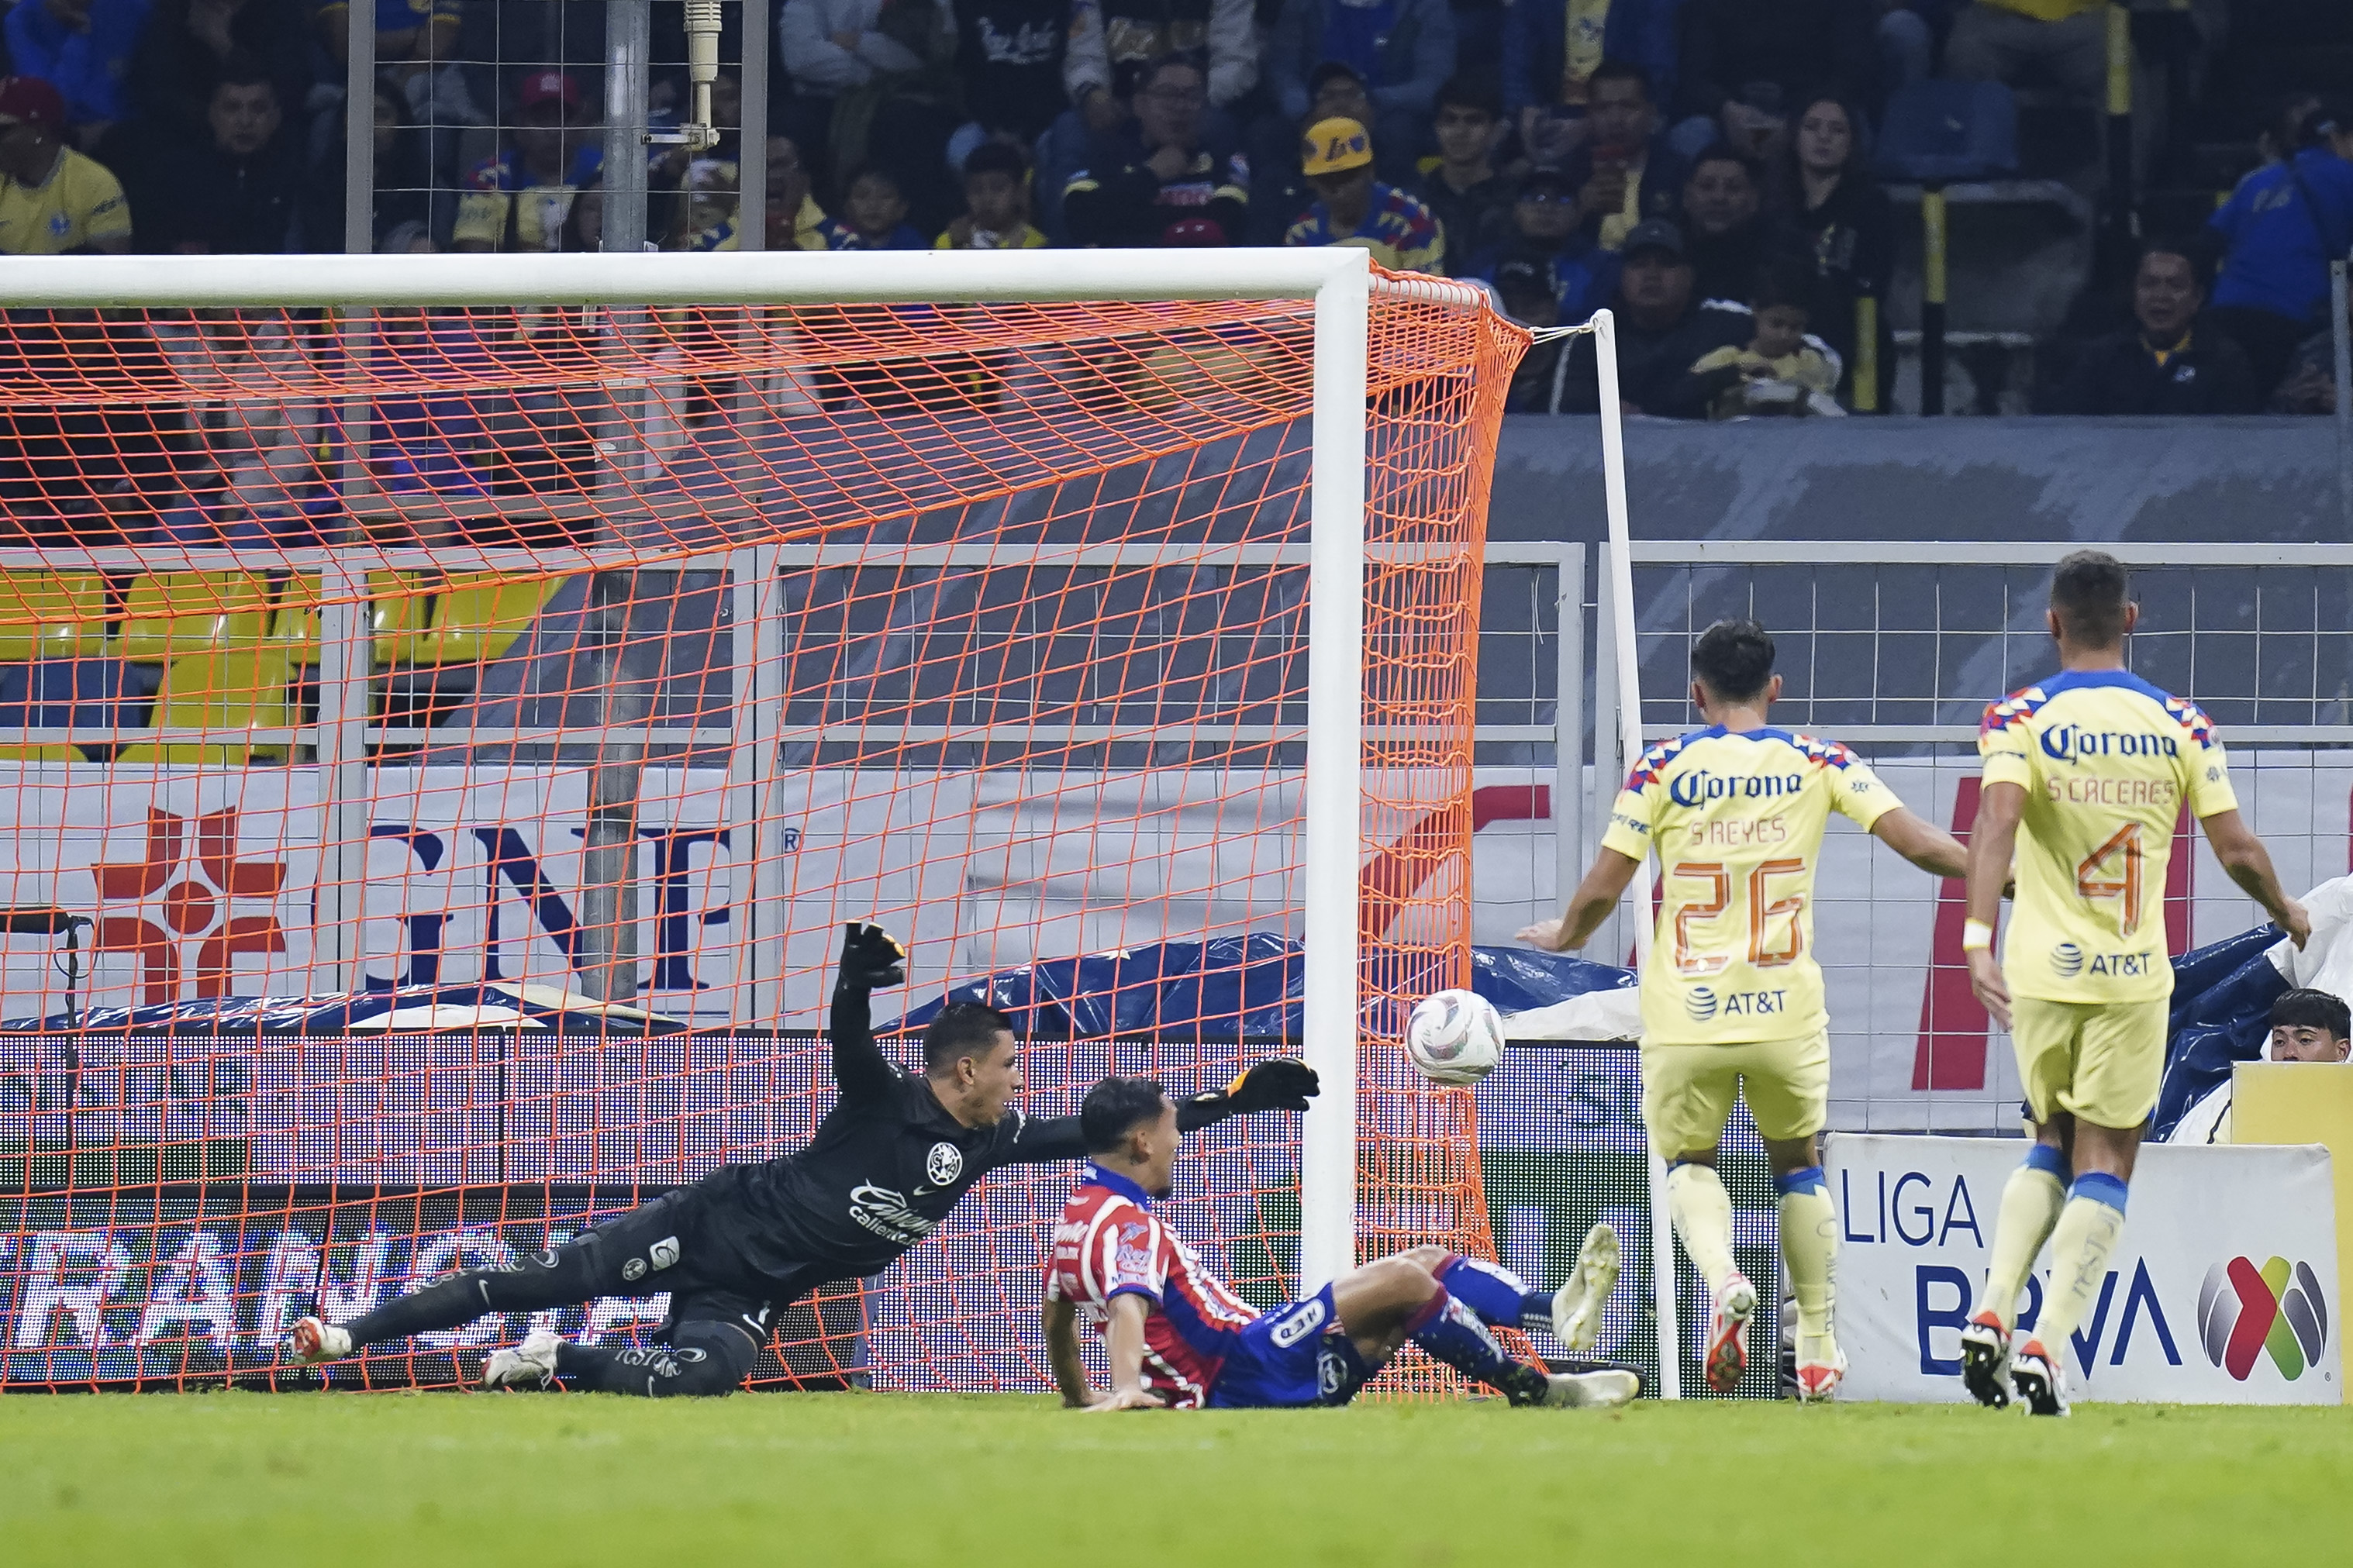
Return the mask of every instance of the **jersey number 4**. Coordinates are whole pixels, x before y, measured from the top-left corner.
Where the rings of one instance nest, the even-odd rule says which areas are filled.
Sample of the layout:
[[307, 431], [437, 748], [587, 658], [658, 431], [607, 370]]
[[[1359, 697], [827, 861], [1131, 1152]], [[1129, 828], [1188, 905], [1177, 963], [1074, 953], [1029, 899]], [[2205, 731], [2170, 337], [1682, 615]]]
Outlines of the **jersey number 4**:
[[[1770, 879], [1804, 874], [1806, 863], [1794, 858], [1762, 861], [1747, 874], [1746, 900], [1749, 937], [1746, 962], [1757, 969], [1793, 963], [1802, 952], [1803, 935], [1799, 917], [1806, 903], [1802, 892], [1775, 900], [1770, 890]], [[1679, 973], [1694, 976], [1717, 973], [1732, 962], [1727, 955], [1694, 953], [1691, 925], [1694, 921], [1709, 921], [1724, 914], [1731, 903], [1733, 886], [1732, 871], [1722, 862], [1685, 862], [1676, 864], [1668, 874], [1672, 879], [1698, 881], [1710, 885], [1708, 900], [1678, 904], [1673, 922], [1675, 963]], [[1786, 919], [1786, 942], [1776, 946], [1771, 940], [1774, 921]]]
[[[2141, 921], [2144, 878], [2144, 856], [2141, 823], [2132, 823], [2122, 828], [2089, 854], [2077, 866], [2075, 873], [2077, 894], [2088, 901], [2121, 897], [2124, 902], [2120, 933], [2128, 937], [2135, 933]], [[2121, 854], [2124, 873], [2119, 880], [2105, 868]]]

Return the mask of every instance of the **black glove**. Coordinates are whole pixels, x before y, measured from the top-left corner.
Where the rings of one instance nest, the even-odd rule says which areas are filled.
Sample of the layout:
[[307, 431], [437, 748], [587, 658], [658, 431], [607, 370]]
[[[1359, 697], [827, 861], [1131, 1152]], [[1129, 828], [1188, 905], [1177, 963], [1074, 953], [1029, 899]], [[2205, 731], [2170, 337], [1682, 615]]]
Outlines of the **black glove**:
[[1221, 1091], [1199, 1094], [1179, 1104], [1179, 1131], [1191, 1131], [1233, 1116], [1269, 1110], [1305, 1111], [1321, 1089], [1317, 1073], [1303, 1062], [1293, 1058], [1274, 1058], [1246, 1068]]
[[836, 988], [849, 988], [864, 991], [903, 984], [906, 951], [902, 943], [878, 925], [852, 921], [846, 926]]

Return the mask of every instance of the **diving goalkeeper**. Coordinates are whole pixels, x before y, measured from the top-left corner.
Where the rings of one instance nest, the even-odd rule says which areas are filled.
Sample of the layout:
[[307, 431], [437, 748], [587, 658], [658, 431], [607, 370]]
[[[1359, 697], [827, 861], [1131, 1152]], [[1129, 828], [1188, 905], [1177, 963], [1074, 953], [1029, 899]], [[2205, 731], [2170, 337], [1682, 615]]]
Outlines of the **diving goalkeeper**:
[[[1009, 1104], [1026, 1088], [1010, 1018], [981, 1004], [949, 1005], [923, 1029], [923, 1073], [905, 1075], [884, 1056], [871, 1035], [870, 991], [903, 983], [905, 950], [879, 926], [849, 926], [830, 1007], [829, 1036], [839, 1098], [806, 1147], [771, 1161], [724, 1165], [702, 1179], [505, 1268], [460, 1271], [339, 1325], [306, 1316], [294, 1326], [287, 1348], [304, 1364], [341, 1359], [369, 1344], [459, 1326], [489, 1313], [530, 1312], [612, 1296], [670, 1295], [657, 1346], [617, 1348], [572, 1344], [542, 1329], [486, 1360], [485, 1387], [544, 1387], [558, 1380], [574, 1388], [654, 1396], [728, 1394], [740, 1384], [769, 1336], [773, 1314], [829, 1279], [878, 1275], [932, 1231], [984, 1174], [1000, 1166], [1080, 1158], [1087, 1152], [1079, 1117], [1031, 1120]], [[1314, 1071], [1296, 1060], [1274, 1059], [1249, 1068], [1224, 1090], [1189, 1098], [1180, 1112], [1188, 1130], [1257, 1110], [1303, 1110], [1319, 1088]]]

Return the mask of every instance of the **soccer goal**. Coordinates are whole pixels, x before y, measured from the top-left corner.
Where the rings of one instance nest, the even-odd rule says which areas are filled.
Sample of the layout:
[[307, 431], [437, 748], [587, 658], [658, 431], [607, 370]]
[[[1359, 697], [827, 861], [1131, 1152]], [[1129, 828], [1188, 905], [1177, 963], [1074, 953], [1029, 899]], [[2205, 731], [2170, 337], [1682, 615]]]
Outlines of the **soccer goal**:
[[[1102, 1072], [1154, 1072], [1187, 1092], [1278, 1049], [1304, 1055], [1326, 1087], [1295, 1142], [1237, 1121], [1203, 1136], [1182, 1205], [1219, 1269], [1269, 1302], [1400, 1245], [1489, 1248], [1470, 1094], [1424, 1085], [1396, 1043], [1415, 1000], [1468, 979], [1470, 795], [1479, 577], [1488, 480], [1506, 386], [1528, 340], [1473, 285], [1378, 272], [1355, 249], [1176, 253], [63, 258], [7, 264], [0, 385], [23, 454], [0, 570], [0, 1233], [7, 1383], [167, 1385], [264, 1374], [287, 1323], [543, 1246], [664, 1187], [797, 1146], [830, 1099], [819, 1028], [840, 924], [871, 917], [910, 944], [909, 1020], [948, 994], [992, 999], [1023, 1026], [1033, 1110], [1064, 1112]], [[1064, 1177], [1007, 1173], [879, 1284], [832, 1289], [788, 1316], [757, 1378], [901, 1387], [1039, 1387], [1035, 1268]], [[446, 1384], [500, 1331], [494, 1323], [337, 1373], [368, 1384]], [[565, 1333], [628, 1335], [659, 1303], [606, 1302]]]

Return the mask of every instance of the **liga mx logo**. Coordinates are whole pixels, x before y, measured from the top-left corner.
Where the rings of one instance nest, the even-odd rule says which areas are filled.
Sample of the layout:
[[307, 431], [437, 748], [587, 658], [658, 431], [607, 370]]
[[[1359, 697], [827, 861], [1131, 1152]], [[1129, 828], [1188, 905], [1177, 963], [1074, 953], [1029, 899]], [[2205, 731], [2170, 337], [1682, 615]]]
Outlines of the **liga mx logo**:
[[1684, 1004], [1687, 1012], [1694, 1021], [1704, 1023], [1713, 1018], [1720, 1005], [1719, 999], [1709, 986], [1694, 986], [1687, 992]]
[[2198, 1316], [2200, 1339], [2211, 1363], [2242, 1383], [2250, 1376], [2259, 1352], [2267, 1352], [2284, 1380], [2293, 1382], [2319, 1359], [2327, 1336], [2327, 1310], [2321, 1283], [2308, 1264], [2273, 1257], [2259, 1268], [2249, 1259], [2240, 1256], [2211, 1268], [2200, 1288]]

